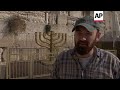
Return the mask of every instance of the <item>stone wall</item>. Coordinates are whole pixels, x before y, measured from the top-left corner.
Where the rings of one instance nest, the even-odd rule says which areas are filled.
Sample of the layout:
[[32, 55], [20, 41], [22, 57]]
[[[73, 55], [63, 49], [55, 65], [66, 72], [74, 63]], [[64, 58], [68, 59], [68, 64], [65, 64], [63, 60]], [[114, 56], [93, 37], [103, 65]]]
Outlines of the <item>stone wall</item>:
[[[34, 33], [37, 32], [44, 32], [45, 26], [47, 24], [45, 20], [46, 16], [45, 18], [45, 12], [43, 11], [39, 12], [41, 11], [35, 12], [19, 12], [21, 11], [17, 12], [18, 11], [14, 12], [11, 11], [7, 12], [9, 11], [4, 12], [6, 11], [1, 11], [0, 14], [0, 43], [1, 41], [0, 47], [9, 47], [17, 45], [21, 47], [36, 47]], [[49, 13], [49, 23], [50, 23], [52, 28], [50, 29], [53, 31], [59, 33], [67, 33], [69, 38], [69, 36], [73, 33], [69, 33], [67, 32], [71, 32], [71, 30], [73, 26], [73, 22], [72, 19], [70, 24], [70, 18], [68, 19], [67, 15], [61, 14], [60, 14], [53, 12], [54, 13]], [[18, 32], [18, 34], [17, 35], [11, 34], [6, 34], [6, 30], [9, 28], [7, 28], [7, 24], [6, 22], [9, 18], [13, 16], [14, 15], [18, 15], [22, 18], [21, 19], [25, 21], [26, 27], [24, 32]], [[19, 29], [20, 29], [20, 27], [16, 28]], [[69, 24], [68, 22], [69, 20]], [[71, 39], [70, 40], [71, 42]], [[69, 43], [69, 40], [68, 41]]]
[[[49, 23], [51, 26], [51, 31], [53, 31], [56, 33], [67, 33], [67, 41], [65, 45], [62, 47], [71, 48], [74, 46], [74, 33], [72, 32], [71, 31], [75, 22], [75, 20], [88, 14], [93, 15], [93, 11], [87, 12], [89, 11], [0, 11], [0, 47], [11, 47], [32, 48], [32, 47], [36, 48], [40, 48], [40, 46], [36, 44], [35, 39], [35, 32], [45, 32], [45, 25], [47, 25]], [[118, 29], [114, 28], [115, 20], [113, 23], [114, 13], [110, 11], [105, 11], [104, 14], [104, 18], [106, 27], [103, 30], [102, 34], [102, 38], [103, 42], [106, 38], [107, 40], [110, 39], [111, 41], [111, 36], [113, 35], [113, 31], [117, 30]], [[8, 26], [8, 22], [12, 16], [19, 16], [25, 23], [25, 30], [22, 30], [22, 26], [18, 26], [22, 24], [20, 23], [15, 25], [17, 26], [13, 28], [16, 29], [13, 31], [16, 31], [11, 34], [6, 31], [9, 30]], [[111, 32], [110, 34], [108, 33]], [[14, 24], [13, 26], [15, 26]]]

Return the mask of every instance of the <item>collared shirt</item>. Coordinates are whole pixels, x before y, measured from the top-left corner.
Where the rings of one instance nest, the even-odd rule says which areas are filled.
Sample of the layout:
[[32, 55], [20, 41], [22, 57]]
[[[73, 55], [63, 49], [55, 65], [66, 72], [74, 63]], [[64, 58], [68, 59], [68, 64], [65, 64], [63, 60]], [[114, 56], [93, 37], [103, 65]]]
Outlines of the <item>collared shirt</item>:
[[92, 59], [92, 57], [93, 55], [88, 56], [90, 57], [84, 58], [79, 57], [79, 61], [82, 66], [82, 68], [85, 68], [90, 59]]
[[71, 50], [64, 51], [60, 54], [58, 56], [54, 65], [54, 68], [52, 74], [51, 74], [53, 79], [119, 79], [120, 77], [120, 60], [113, 54], [112, 53], [99, 48], [95, 47], [95, 52], [92, 59], [90, 59], [85, 68], [82, 68], [82, 66], [80, 62], [79, 63], [79, 59], [75, 53], [75, 50], [73, 49], [69, 49]]

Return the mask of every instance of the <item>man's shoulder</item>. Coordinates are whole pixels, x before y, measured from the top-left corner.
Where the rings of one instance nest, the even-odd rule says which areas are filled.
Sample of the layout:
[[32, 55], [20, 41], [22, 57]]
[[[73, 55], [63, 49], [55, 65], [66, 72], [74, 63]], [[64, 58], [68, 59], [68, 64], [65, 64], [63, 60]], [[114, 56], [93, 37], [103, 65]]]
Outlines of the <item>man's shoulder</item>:
[[59, 53], [59, 55], [57, 57], [61, 58], [59, 57], [65, 57], [70, 56], [74, 49], [68, 49], [70, 50], [65, 50]]
[[97, 48], [99, 52], [100, 50], [100, 52], [103, 58], [104, 57], [107, 56], [105, 57], [110, 57], [111, 59], [115, 59], [120, 61], [118, 57], [116, 55], [109, 51], [104, 49], [98, 48]]
[[105, 54], [115, 57], [117, 56], [115, 55], [111, 52], [108, 50], [103, 49], [99, 48], [97, 49], [100, 50], [101, 53]]

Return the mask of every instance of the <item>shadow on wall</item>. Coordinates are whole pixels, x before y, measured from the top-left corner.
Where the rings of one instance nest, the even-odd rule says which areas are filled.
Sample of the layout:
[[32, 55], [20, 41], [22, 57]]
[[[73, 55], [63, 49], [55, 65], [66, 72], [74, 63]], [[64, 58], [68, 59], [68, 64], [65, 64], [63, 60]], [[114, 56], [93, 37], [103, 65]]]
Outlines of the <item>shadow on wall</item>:
[[3, 30], [4, 34], [4, 36], [12, 34], [14, 35], [18, 35], [19, 32], [24, 32], [26, 28], [26, 23], [23, 17], [22, 17], [18, 15], [14, 15], [12, 16], [5, 20], [7, 21], [4, 22], [6, 25]]

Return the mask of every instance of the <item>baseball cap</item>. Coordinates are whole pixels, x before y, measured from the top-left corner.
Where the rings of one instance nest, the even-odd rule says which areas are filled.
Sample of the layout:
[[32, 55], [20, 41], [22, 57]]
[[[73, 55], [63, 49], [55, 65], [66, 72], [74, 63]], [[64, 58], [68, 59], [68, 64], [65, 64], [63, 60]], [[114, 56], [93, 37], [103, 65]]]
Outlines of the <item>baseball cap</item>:
[[78, 26], [84, 26], [88, 31], [92, 32], [94, 30], [100, 30], [100, 26], [101, 22], [95, 22], [93, 17], [91, 16], [86, 16], [82, 18], [80, 18], [77, 20], [76, 21], [74, 26], [72, 30], [72, 33], [76, 28]]

